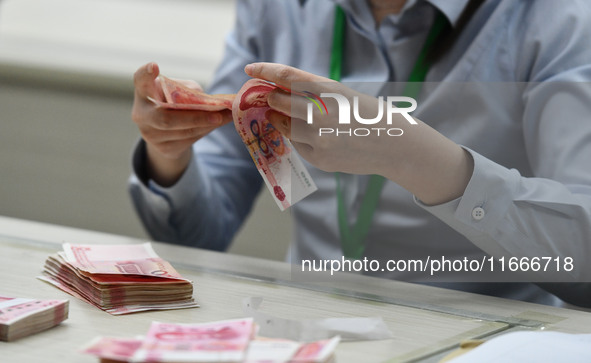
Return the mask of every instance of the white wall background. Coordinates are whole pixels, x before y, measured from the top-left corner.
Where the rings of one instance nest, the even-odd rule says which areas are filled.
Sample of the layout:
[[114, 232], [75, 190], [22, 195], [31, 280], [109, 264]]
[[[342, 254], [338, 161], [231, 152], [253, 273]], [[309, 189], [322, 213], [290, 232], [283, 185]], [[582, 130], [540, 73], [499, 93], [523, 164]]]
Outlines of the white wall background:
[[[223, 51], [223, 40], [234, 21], [234, 0], [0, 0], [0, 214], [9, 216], [146, 238], [127, 197], [126, 183], [130, 170], [129, 155], [139, 134], [130, 119], [132, 96], [132, 75], [137, 67], [149, 61], [159, 62], [163, 73], [173, 77], [193, 79], [207, 86]], [[265, 189], [259, 199], [254, 213], [236, 239], [230, 252], [276, 259], [284, 259], [291, 228], [289, 212], [280, 213]]]
[[228, 0], [10, 0], [0, 0], [0, 60], [69, 71], [78, 71], [129, 78], [138, 65], [150, 60], [161, 63], [163, 70], [172, 76], [190, 78], [203, 82], [208, 82], [223, 49], [223, 39], [234, 22], [234, 2]]

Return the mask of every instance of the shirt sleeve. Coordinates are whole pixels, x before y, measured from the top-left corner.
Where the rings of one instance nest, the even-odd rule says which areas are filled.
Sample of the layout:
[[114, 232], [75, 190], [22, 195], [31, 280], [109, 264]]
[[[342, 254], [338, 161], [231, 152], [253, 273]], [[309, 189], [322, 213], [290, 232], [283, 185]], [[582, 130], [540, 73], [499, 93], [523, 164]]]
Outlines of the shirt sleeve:
[[[193, 157], [187, 169], [175, 185], [165, 188], [147, 178], [145, 142], [140, 140], [133, 154], [133, 173], [129, 181], [129, 192], [136, 211], [146, 229], [153, 239], [177, 244], [225, 251], [250, 210], [262, 184], [262, 180], [232, 123], [214, 131], [193, 145]], [[264, 9], [261, 1], [237, 1], [237, 16], [233, 31], [227, 36], [224, 57], [216, 72], [209, 93], [236, 93], [248, 78], [243, 71], [244, 65], [258, 60], [258, 25]]]
[[[482, 250], [494, 256], [541, 257], [572, 258], [574, 268], [570, 273], [572, 281], [591, 282], [591, 269], [586, 258], [591, 255], [591, 117], [591, 42], [588, 35], [591, 30], [589, 15], [591, 10], [588, 2], [572, 1], [567, 5], [543, 0], [526, 15], [534, 19], [541, 19], [548, 13], [554, 13], [552, 25], [544, 21], [533, 21], [513, 54], [517, 76], [528, 80], [523, 96], [523, 140], [533, 175], [525, 177], [520, 171], [500, 165], [472, 150], [466, 149], [474, 159], [473, 175], [462, 197], [442, 205], [427, 206], [415, 199], [419, 205], [465, 236]], [[586, 285], [587, 297], [590, 289]]]

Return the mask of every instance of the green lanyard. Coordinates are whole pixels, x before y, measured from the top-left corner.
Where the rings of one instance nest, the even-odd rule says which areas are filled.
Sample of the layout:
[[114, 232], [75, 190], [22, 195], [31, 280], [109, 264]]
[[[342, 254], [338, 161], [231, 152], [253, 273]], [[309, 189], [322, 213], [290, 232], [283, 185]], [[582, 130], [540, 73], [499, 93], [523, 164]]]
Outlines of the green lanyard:
[[[347, 213], [339, 173], [336, 173], [338, 220], [342, 247], [344, 256], [350, 259], [360, 259], [363, 255], [365, 248], [365, 239], [369, 231], [375, 211], [377, 207], [385, 181], [384, 177], [376, 175], [371, 176], [355, 222], [354, 226], [349, 226]], [[417, 98], [430, 66], [427, 57], [428, 51], [438, 36], [448, 24], [443, 14], [439, 12], [416, 61], [403, 93], [407, 97]], [[332, 50], [330, 64], [330, 78], [339, 82], [341, 77], [344, 48], [346, 17], [341, 7], [336, 6]]]

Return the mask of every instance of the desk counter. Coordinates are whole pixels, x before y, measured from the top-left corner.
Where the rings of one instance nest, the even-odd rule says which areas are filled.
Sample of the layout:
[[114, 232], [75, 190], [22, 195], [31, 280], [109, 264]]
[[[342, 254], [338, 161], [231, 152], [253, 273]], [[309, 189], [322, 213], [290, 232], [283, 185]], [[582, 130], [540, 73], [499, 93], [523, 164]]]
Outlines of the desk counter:
[[545, 306], [351, 274], [342, 274], [327, 282], [300, 282], [291, 279], [290, 264], [153, 242], [153, 247], [161, 257], [171, 262], [182, 275], [194, 281], [194, 296], [202, 307], [194, 309], [148, 312], [119, 316], [112, 316], [53, 287], [36, 279], [48, 255], [61, 249], [61, 243], [100, 244], [120, 244], [144, 242], [132, 238], [8, 218], [0, 216], [0, 295], [46, 299], [70, 299], [70, 318], [53, 329], [9, 343], [0, 342], [0, 361], [6, 362], [96, 362], [95, 358], [78, 353], [80, 348], [97, 336], [131, 337], [145, 333], [152, 321], [187, 323], [205, 322], [242, 317], [242, 299], [258, 295], [264, 298], [261, 311], [290, 319], [381, 316], [394, 334], [394, 339], [359, 342], [342, 342], [337, 349], [338, 363], [425, 360], [434, 361], [457, 346], [462, 339], [485, 338], [501, 332], [524, 329], [537, 330], [544, 329], [575, 333], [591, 333], [591, 313]]

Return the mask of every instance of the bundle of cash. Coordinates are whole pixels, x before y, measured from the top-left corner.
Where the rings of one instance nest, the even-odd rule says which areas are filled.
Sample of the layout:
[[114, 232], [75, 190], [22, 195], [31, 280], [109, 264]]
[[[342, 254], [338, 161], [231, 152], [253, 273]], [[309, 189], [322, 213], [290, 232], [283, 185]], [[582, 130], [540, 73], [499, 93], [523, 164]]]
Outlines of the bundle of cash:
[[146, 337], [133, 339], [100, 337], [92, 341], [82, 352], [99, 357], [102, 362], [236, 362], [261, 363], [267, 362], [282, 363], [326, 363], [334, 361], [334, 351], [339, 341], [338, 337], [317, 342], [301, 343], [288, 340], [255, 337], [257, 329], [251, 318], [196, 324], [170, 324], [153, 322]]
[[69, 309], [68, 300], [39, 300], [23, 298], [12, 298], [0, 296], [0, 340], [5, 341], [11, 341], [48, 329], [57, 325], [68, 318], [68, 313]]
[[235, 98], [232, 108], [232, 113], [235, 126], [273, 197], [280, 209], [284, 210], [315, 191], [317, 188], [309, 173], [303, 164], [300, 158], [294, 151], [290, 141], [281, 134], [266, 118], [266, 113], [270, 108], [267, 102], [268, 94], [278, 87], [262, 80], [251, 79], [245, 83]]
[[158, 79], [166, 102], [149, 97], [150, 100], [160, 107], [171, 109], [186, 110], [219, 111], [226, 109], [231, 110], [233, 101], [236, 95], [234, 94], [226, 94], [210, 95], [206, 93], [196, 84], [197, 88], [191, 88], [180, 81], [173, 80], [162, 75], [159, 75]]
[[192, 282], [182, 277], [169, 263], [158, 256], [152, 248], [150, 243], [129, 245], [76, 245], [65, 243], [62, 251], [48, 257], [44, 265], [43, 276], [37, 277], [55, 286], [78, 298], [114, 315], [119, 315], [142, 311], [199, 307], [192, 297], [193, 291]]
[[335, 358], [334, 351], [341, 339], [337, 335], [335, 338], [305, 343], [302, 343], [289, 340], [264, 338], [258, 337], [250, 343], [244, 363], [264, 363], [269, 362], [280, 363], [284, 362], [289, 363], [331, 363], [335, 362]]
[[[286, 138], [270, 124], [266, 118], [265, 113], [270, 109], [267, 102], [267, 94], [278, 87], [266, 81], [252, 79], [246, 82], [238, 94], [230, 94], [208, 95], [203, 90], [188, 87], [184, 82], [170, 79], [160, 74], [158, 79], [161, 86], [165, 102], [149, 98], [153, 102], [160, 107], [171, 109], [188, 110], [219, 111], [227, 109], [231, 109], [236, 128], [274, 199], [281, 210], [285, 210], [318, 189], [298, 155], [294, 152], [290, 141]], [[290, 92], [290, 90], [281, 88], [285, 91]]]

